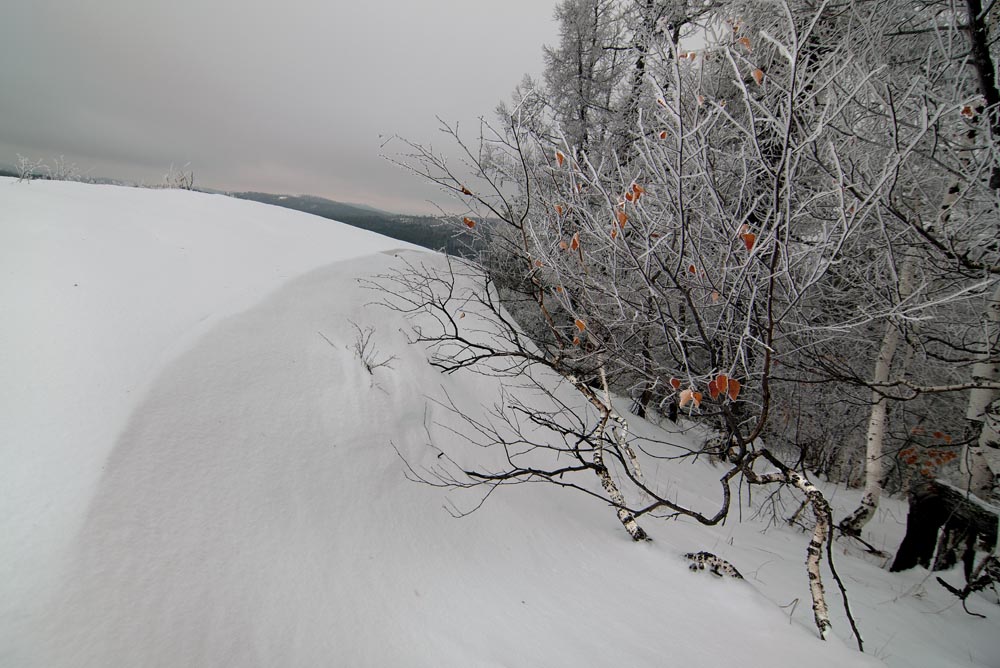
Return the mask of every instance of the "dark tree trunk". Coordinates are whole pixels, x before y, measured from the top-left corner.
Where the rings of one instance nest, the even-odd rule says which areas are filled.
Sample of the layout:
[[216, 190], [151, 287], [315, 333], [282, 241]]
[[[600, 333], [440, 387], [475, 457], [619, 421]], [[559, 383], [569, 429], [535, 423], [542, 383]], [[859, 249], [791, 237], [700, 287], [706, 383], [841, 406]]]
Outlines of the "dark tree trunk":
[[998, 515], [986, 505], [973, 498], [968, 498], [962, 491], [934, 480], [914, 487], [910, 494], [910, 508], [907, 518], [907, 530], [890, 570], [894, 572], [903, 571], [918, 565], [936, 570], [943, 570], [951, 567], [961, 559], [964, 565], [967, 579], [971, 574], [976, 544], [981, 544], [983, 549], [991, 552], [996, 545]]

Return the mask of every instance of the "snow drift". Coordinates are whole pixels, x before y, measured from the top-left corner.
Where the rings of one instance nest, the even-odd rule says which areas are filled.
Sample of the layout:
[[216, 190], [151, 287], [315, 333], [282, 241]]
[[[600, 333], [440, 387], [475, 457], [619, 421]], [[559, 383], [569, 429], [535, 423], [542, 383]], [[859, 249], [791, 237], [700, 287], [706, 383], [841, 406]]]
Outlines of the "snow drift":
[[[877, 664], [838, 639], [823, 644], [809, 626], [803, 533], [751, 521], [707, 529], [686, 523], [643, 523], [655, 541], [634, 545], [601, 503], [541, 484], [498, 491], [478, 512], [457, 521], [444, 508], [446, 492], [407, 481], [394, 445], [414, 466], [433, 462], [440, 450], [460, 451], [468, 445], [434, 423], [448, 418], [428, 396], [461, 397], [470, 410], [494, 400], [498, 380], [470, 374], [441, 375], [426, 363], [425, 350], [406, 344], [405, 320], [369, 305], [373, 298], [356, 280], [399, 267], [404, 260], [437, 263], [442, 258], [392, 240], [302, 214], [216, 195], [0, 179], [0, 306], [0, 369], [4, 375], [1, 436], [0, 666], [650, 666], [659, 665], [836, 666]], [[920, 597], [910, 596], [926, 574], [891, 575], [853, 554], [840, 558], [869, 647], [895, 666], [989, 665], [999, 657], [996, 620], [971, 620], [929, 583]], [[721, 580], [687, 571], [680, 553], [710, 548], [739, 565], [748, 581]], [[374, 344], [394, 363], [369, 374], [352, 350], [354, 323], [375, 328]], [[678, 491], [696, 498], [717, 475], [707, 463], [678, 471]], [[888, 501], [875, 536], [894, 550], [905, 510]], [[835, 631], [849, 641], [847, 623], [835, 616]], [[846, 507], [857, 497], [841, 492]]]

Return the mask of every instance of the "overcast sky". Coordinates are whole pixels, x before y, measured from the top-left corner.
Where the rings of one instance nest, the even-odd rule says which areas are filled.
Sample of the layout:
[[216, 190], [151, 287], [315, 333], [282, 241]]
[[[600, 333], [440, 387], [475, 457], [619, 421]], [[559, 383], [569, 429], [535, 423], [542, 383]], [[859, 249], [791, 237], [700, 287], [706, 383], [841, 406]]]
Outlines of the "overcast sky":
[[557, 27], [552, 18], [556, 0], [96, 0], [25, 0], [4, 3], [0, 32], [0, 164], [15, 164], [17, 154], [50, 160], [62, 154], [92, 175], [158, 182], [169, 167], [190, 164], [199, 187], [312, 194], [404, 212], [425, 211], [434, 191], [379, 157], [381, 136], [396, 134], [445, 148], [434, 116], [460, 121], [471, 130], [476, 117], [489, 114], [526, 73], [541, 74], [543, 45], [556, 42]]

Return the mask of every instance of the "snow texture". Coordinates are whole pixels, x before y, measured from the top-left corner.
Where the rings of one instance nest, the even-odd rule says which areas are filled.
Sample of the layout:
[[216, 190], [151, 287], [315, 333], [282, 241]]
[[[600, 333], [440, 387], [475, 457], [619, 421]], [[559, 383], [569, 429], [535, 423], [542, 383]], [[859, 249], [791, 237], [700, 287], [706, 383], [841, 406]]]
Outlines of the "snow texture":
[[[499, 380], [467, 373], [442, 376], [426, 363], [426, 350], [406, 344], [404, 320], [369, 304], [374, 296], [355, 281], [415, 261], [440, 263], [440, 256], [325, 220], [255, 203], [196, 193], [0, 179], [0, 371], [4, 379], [0, 409], [0, 665], [37, 668], [132, 666], [719, 666], [868, 666], [988, 666], [1000, 665], [1000, 609], [989, 594], [970, 597], [970, 607], [988, 614], [987, 621], [969, 617], [925, 571], [889, 575], [881, 562], [839, 542], [834, 551], [871, 654], [856, 653], [834, 587], [828, 587], [835, 634], [822, 643], [811, 626], [804, 558], [808, 535], [797, 528], [769, 525], [759, 489], [722, 528], [644, 519], [653, 542], [633, 544], [609, 508], [587, 497], [539, 484], [501, 489], [478, 511], [459, 521], [443, 508], [447, 502], [470, 508], [477, 499], [409, 482], [394, 447], [416, 468], [436, 465], [440, 448], [459, 458], [481, 454], [445, 427], [451, 415], [427, 399], [447, 393], [472, 412], [496, 399]], [[678, 468], [670, 487], [680, 499], [712, 508], [718, 470], [701, 462]], [[885, 498], [865, 537], [891, 552], [902, 537], [906, 507]], [[738, 567], [747, 580], [698, 577], [687, 570], [682, 554], [705, 549]], [[395, 362], [370, 374], [351, 350], [356, 331], [350, 321], [375, 328], [374, 344]], [[858, 503], [858, 493], [821, 485], [839, 515]], [[632, 430], [649, 434], [658, 428], [631, 417]], [[786, 492], [789, 517], [799, 502]]]

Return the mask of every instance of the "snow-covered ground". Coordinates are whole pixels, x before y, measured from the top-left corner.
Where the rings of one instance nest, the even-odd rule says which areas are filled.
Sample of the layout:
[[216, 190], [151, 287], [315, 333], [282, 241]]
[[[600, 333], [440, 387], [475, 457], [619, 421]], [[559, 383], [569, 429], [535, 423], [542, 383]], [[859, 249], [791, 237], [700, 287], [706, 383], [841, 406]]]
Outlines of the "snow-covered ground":
[[[456, 396], [471, 410], [496, 398], [498, 380], [467, 373], [443, 376], [426, 363], [426, 351], [406, 343], [405, 320], [369, 304], [374, 297], [355, 280], [415, 262], [440, 263], [440, 257], [383, 237], [288, 210], [198, 193], [0, 179], [0, 639], [0, 667], [118, 666], [778, 666], [909, 666], [1000, 666], [1000, 609], [986, 595], [969, 602], [989, 619], [970, 618], [925, 571], [890, 575], [878, 561], [838, 544], [838, 562], [870, 653], [856, 652], [835, 586], [827, 583], [837, 637], [823, 643], [813, 629], [803, 560], [807, 535], [769, 522], [748, 504], [722, 527], [645, 520], [654, 542], [633, 545], [607, 508], [590, 498], [540, 484], [500, 489], [480, 510], [460, 520], [446, 512], [447, 491], [409, 482], [392, 444], [414, 465], [435, 463], [438, 446], [459, 455], [469, 447], [456, 435], [432, 425], [450, 417], [427, 397]], [[677, 494], [712, 508], [718, 474], [707, 461], [677, 468]], [[740, 582], [688, 571], [681, 554], [703, 548], [728, 559], [748, 578]], [[902, 536], [906, 505], [888, 499], [867, 536], [892, 552]], [[355, 338], [352, 322], [374, 327], [377, 348], [398, 359], [370, 375], [350, 348]], [[858, 493], [827, 486], [839, 516], [858, 501]], [[635, 419], [639, 432], [656, 429]]]

